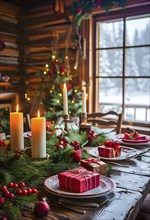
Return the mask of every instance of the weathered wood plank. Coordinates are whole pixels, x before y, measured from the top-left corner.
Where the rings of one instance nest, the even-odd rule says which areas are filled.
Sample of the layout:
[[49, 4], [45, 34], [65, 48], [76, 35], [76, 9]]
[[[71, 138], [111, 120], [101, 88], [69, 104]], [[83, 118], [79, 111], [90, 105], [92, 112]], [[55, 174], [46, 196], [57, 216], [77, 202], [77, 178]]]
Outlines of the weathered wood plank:
[[18, 57], [19, 55], [19, 51], [14, 49], [9, 48], [5, 48], [1, 51], [0, 52], [0, 56], [9, 56], [7, 57], [11, 56]]
[[69, 22], [65, 19], [67, 18], [59, 18], [61, 19], [51, 21], [43, 22], [45, 23], [40, 23], [33, 25], [28, 26], [28, 30], [31, 30], [41, 28], [48, 26], [55, 25], [59, 24], [60, 26], [60, 23], [64, 23]]
[[0, 18], [3, 22], [4, 21], [14, 24], [18, 24], [18, 20], [14, 18], [7, 16], [5, 15], [7, 14], [2, 15], [4, 14], [0, 14]]
[[0, 66], [0, 71], [2, 71], [6, 72], [4, 71], [9, 72], [16, 72], [17, 75], [18, 72], [19, 71], [18, 66], [10, 65], [6, 65], [8, 66], [4, 65], [2, 66], [1, 64]]
[[4, 39], [5, 42], [16, 43], [18, 35], [17, 37], [17, 35], [15, 36], [14, 36], [10, 33], [6, 33], [2, 32], [4, 33], [1, 32], [1, 38]]
[[7, 64], [11, 64], [18, 65], [18, 59], [14, 57], [9, 58], [11, 57], [0, 57], [0, 63]]

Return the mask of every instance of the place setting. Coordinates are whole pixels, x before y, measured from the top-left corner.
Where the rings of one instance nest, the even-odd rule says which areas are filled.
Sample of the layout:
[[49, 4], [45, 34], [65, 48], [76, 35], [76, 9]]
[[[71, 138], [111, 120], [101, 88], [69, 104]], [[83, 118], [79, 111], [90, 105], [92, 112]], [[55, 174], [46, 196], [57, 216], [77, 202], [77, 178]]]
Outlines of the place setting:
[[148, 146], [150, 143], [150, 137], [147, 135], [139, 134], [137, 131], [133, 130], [134, 131], [130, 133], [118, 134], [116, 135], [116, 139], [120, 144], [124, 144], [124, 145], [137, 147], [140, 146]]

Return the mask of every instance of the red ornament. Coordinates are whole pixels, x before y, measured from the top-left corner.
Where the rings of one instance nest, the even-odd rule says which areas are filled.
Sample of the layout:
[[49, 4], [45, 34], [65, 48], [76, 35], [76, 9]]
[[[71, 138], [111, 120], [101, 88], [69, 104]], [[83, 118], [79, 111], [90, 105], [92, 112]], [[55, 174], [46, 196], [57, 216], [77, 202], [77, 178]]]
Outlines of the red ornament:
[[0, 197], [0, 206], [1, 206], [5, 203], [5, 199], [1, 196]]
[[1, 186], [1, 189], [3, 192], [7, 190], [7, 187], [5, 186]]
[[23, 190], [19, 189], [15, 192], [19, 195], [22, 195], [22, 191]]
[[23, 182], [21, 182], [18, 184], [20, 188], [21, 188], [25, 187], [25, 183]]
[[27, 191], [28, 190], [24, 189], [23, 188], [22, 193], [23, 196], [27, 195]]
[[14, 189], [18, 188], [18, 184], [14, 183], [13, 186]]
[[27, 190], [27, 195], [33, 194], [32, 193], [32, 189], [30, 188], [25, 189]]
[[80, 148], [79, 150], [75, 150], [72, 154], [75, 161], [75, 162], [79, 163], [81, 161], [82, 155], [82, 150]]
[[14, 197], [15, 197], [13, 193], [10, 193], [9, 196], [10, 199], [14, 199]]
[[13, 182], [9, 182], [7, 186], [9, 188], [13, 188], [14, 183]]
[[36, 194], [37, 192], [38, 194], [38, 190], [36, 188], [32, 188], [32, 193]]
[[50, 210], [50, 207], [47, 202], [43, 201], [41, 201], [37, 203], [34, 209], [34, 211], [37, 217], [39, 217], [39, 218], [47, 216]]

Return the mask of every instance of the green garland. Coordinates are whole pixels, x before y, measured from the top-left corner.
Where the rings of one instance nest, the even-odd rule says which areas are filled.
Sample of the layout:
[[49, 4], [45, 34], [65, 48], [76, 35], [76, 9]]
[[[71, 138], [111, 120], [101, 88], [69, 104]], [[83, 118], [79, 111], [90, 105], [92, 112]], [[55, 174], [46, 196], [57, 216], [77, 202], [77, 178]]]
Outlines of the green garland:
[[72, 3], [72, 7], [73, 21], [74, 25], [79, 27], [81, 24], [82, 20], [87, 19], [89, 19], [91, 15], [92, 10], [96, 8], [104, 10], [107, 12], [112, 8], [117, 7], [124, 7], [127, 1], [128, 0], [85, 0], [77, 0]]
[[[46, 147], [47, 149], [47, 154], [49, 154], [49, 158], [45, 160], [32, 160], [31, 155], [31, 146], [31, 138], [25, 138], [25, 144], [26, 148], [25, 151], [12, 151], [9, 142], [0, 140], [0, 167], [1, 165], [0, 173], [0, 198], [3, 197], [3, 192], [1, 189], [4, 186], [8, 186], [8, 183], [12, 182], [15, 183], [24, 182], [29, 189], [35, 187], [38, 189], [42, 187], [45, 178], [56, 174], [66, 170], [74, 168], [80, 166], [80, 163], [78, 163], [74, 160], [73, 153], [78, 146], [82, 151], [82, 159], [90, 158], [90, 155], [84, 150], [84, 146], [88, 145], [93, 146], [97, 146], [103, 144], [107, 138], [103, 134], [96, 136], [93, 131], [89, 135], [85, 132], [79, 132], [78, 130], [74, 130], [67, 132], [60, 126], [54, 126], [52, 123], [51, 126], [48, 126]], [[21, 196], [16, 194], [16, 189], [13, 188], [8, 190], [16, 196], [13, 199], [5, 198], [5, 203], [0, 205], [0, 215], [5, 210], [6, 215], [12, 219], [16, 220], [20, 219], [21, 214], [21, 210], [25, 208], [33, 208], [38, 200], [38, 195], [34, 194], [26, 196]], [[60, 144], [60, 143], [64, 145], [62, 149], [57, 148]]]

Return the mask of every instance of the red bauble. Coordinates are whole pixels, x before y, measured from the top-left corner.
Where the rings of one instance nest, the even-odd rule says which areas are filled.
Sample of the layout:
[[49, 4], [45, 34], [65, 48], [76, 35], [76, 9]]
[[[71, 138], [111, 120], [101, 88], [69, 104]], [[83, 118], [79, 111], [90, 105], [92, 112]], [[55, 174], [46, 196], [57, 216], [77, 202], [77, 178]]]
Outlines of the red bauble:
[[33, 194], [32, 193], [32, 189], [30, 188], [25, 189], [27, 190], [27, 195]]
[[50, 207], [47, 202], [41, 201], [37, 203], [34, 210], [37, 217], [39, 217], [39, 218], [47, 216], [50, 210]]
[[1, 189], [3, 192], [7, 190], [7, 187], [5, 186], [1, 186]]
[[21, 182], [18, 184], [20, 188], [21, 188], [25, 187], [25, 183], [23, 182]]
[[14, 197], [15, 197], [13, 193], [10, 193], [9, 196], [10, 199], [14, 199]]
[[7, 188], [13, 188], [14, 183], [13, 182], [9, 182], [7, 186], [9, 187]]
[[14, 183], [13, 186], [14, 189], [18, 188], [18, 184]]
[[38, 194], [38, 190], [36, 188], [32, 188], [32, 193], [36, 194], [37, 192]]
[[0, 197], [0, 206], [1, 206], [5, 203], [5, 199], [1, 196]]

